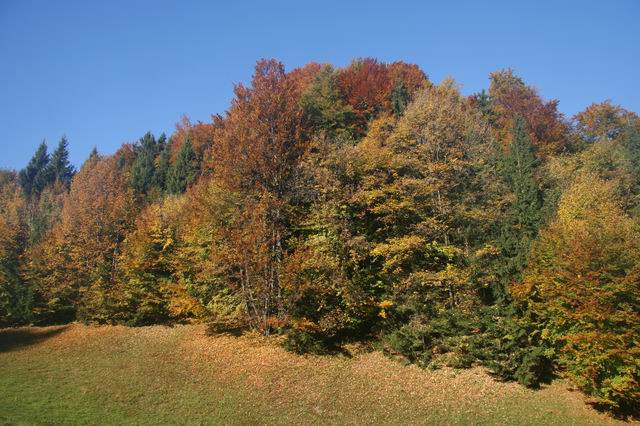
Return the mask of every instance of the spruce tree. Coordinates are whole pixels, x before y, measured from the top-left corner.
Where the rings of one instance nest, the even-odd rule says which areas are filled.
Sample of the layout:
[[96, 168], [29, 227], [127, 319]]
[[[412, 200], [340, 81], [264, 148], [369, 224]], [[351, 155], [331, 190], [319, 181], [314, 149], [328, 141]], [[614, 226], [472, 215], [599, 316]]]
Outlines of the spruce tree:
[[56, 149], [53, 153], [49, 165], [50, 173], [54, 182], [57, 181], [64, 185], [67, 189], [70, 187], [71, 181], [75, 173], [75, 169], [69, 160], [68, 143], [67, 139], [63, 135]]
[[[85, 161], [85, 163], [88, 163], [93, 161], [97, 158], [99, 157], [99, 153], [97, 149], [98, 148], [94, 146], [89, 155]], [[84, 164], [83, 165], [84, 167]]]
[[157, 151], [157, 143], [154, 136], [148, 131], [136, 146], [136, 158], [133, 164], [131, 176], [131, 183], [133, 187], [138, 193], [145, 194], [150, 190], [154, 183], [155, 167], [155, 159]]
[[171, 193], [175, 194], [184, 192], [190, 183], [193, 181], [197, 174], [196, 156], [189, 138], [182, 145], [179, 150], [174, 164], [169, 171], [167, 183], [167, 190]]
[[408, 89], [403, 81], [398, 81], [395, 86], [393, 90], [391, 95], [392, 107], [395, 115], [398, 116], [402, 115], [410, 101], [410, 95]]
[[503, 286], [519, 276], [526, 265], [527, 256], [531, 242], [536, 237], [541, 219], [542, 195], [534, 175], [537, 163], [532, 142], [526, 128], [526, 121], [520, 116], [515, 116], [512, 131], [512, 141], [503, 163], [503, 177], [513, 195], [513, 201], [508, 212], [502, 229], [500, 243], [503, 254], [507, 260], [501, 273]]
[[19, 174], [19, 182], [26, 196], [30, 197], [39, 195], [44, 188], [51, 182], [51, 175], [50, 170], [48, 167], [50, 158], [47, 152], [47, 147], [44, 140], [39, 146], [25, 169], [21, 170]]

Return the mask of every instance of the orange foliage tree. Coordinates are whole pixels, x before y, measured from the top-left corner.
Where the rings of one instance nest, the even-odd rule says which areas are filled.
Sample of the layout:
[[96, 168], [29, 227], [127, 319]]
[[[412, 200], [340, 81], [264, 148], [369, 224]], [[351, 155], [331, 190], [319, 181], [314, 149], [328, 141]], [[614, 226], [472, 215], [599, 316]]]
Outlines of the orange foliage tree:
[[614, 183], [601, 180], [598, 176], [582, 171], [562, 197], [555, 220], [541, 233], [540, 240], [534, 244], [523, 282], [513, 288], [513, 294], [519, 301], [524, 301], [532, 312], [542, 338], [558, 351], [558, 359], [575, 382], [600, 402], [610, 405], [631, 407], [640, 401], [640, 368], [636, 362], [640, 357], [640, 349], [637, 343], [640, 338], [640, 236], [637, 223], [625, 214], [615, 191]]
[[225, 259], [234, 268], [229, 280], [239, 291], [252, 324], [268, 333], [272, 322], [283, 317], [281, 290], [281, 266], [287, 251], [286, 243], [289, 233], [288, 225], [292, 219], [290, 205], [291, 197], [295, 196], [296, 166], [307, 150], [303, 138], [302, 111], [299, 105], [300, 90], [296, 80], [286, 73], [282, 64], [273, 60], [262, 60], [257, 63], [251, 86], [237, 85], [231, 107], [224, 118], [217, 120], [213, 155], [214, 169], [212, 177], [214, 187], [234, 197], [233, 206], [235, 210], [232, 222], [219, 229], [221, 239], [226, 240]]
[[498, 140], [502, 142], [504, 147], [508, 147], [511, 141], [510, 130], [513, 126], [513, 118], [518, 115], [524, 118], [530, 131], [530, 136], [539, 155], [543, 157], [563, 152], [567, 149], [568, 143], [567, 133], [569, 129], [557, 107], [559, 101], [553, 100], [545, 102], [539, 95], [536, 90], [526, 85], [521, 78], [513, 74], [512, 70], [508, 69], [492, 73], [490, 77], [491, 81], [489, 92], [492, 108], [498, 116], [496, 126]]
[[19, 185], [16, 174], [8, 171], [0, 171], [0, 324], [6, 325], [24, 322], [30, 318], [30, 305], [29, 290], [20, 278], [19, 264], [27, 235], [26, 223], [24, 219], [26, 211], [26, 203], [22, 196], [22, 191]]
[[129, 177], [126, 170], [133, 157], [131, 147], [125, 146], [116, 155], [109, 157], [92, 156], [83, 166], [73, 181], [62, 210], [60, 220], [38, 247], [34, 248], [27, 274], [30, 280], [38, 283], [39, 314], [45, 319], [56, 320], [76, 317], [80, 319], [101, 322], [112, 322], [121, 320], [122, 294], [118, 287], [118, 262], [122, 244], [137, 212], [134, 193], [129, 184]]

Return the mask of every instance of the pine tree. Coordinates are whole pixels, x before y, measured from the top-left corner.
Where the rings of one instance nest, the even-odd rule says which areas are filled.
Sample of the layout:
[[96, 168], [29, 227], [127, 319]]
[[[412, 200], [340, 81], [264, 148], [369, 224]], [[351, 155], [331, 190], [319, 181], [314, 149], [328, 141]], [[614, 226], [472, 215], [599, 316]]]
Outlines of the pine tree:
[[27, 197], [37, 196], [51, 181], [51, 175], [48, 166], [50, 158], [47, 152], [47, 147], [44, 140], [39, 146], [25, 169], [21, 170], [19, 174], [19, 178], [20, 184], [24, 192]]
[[69, 160], [68, 142], [65, 136], [63, 136], [60, 141], [56, 149], [53, 153], [49, 165], [51, 175], [54, 182], [56, 181], [64, 185], [67, 189], [70, 187], [71, 181], [75, 173], [75, 169]]
[[176, 194], [184, 192], [190, 183], [195, 179], [197, 172], [196, 156], [189, 139], [187, 139], [179, 149], [175, 163], [169, 171], [167, 182], [167, 190], [171, 193]]

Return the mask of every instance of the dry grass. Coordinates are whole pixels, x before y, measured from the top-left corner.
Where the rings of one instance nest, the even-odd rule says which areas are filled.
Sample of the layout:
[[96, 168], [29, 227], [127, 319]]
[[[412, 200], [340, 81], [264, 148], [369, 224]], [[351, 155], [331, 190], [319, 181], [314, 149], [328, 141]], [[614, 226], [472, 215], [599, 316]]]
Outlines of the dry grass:
[[0, 330], [0, 423], [18, 424], [391, 424], [612, 424], [618, 421], [592, 409], [579, 393], [569, 391], [561, 381], [538, 391], [528, 390], [516, 384], [497, 382], [481, 369], [428, 371], [394, 361], [377, 352], [357, 352], [352, 356], [300, 356], [289, 353], [279, 347], [276, 340], [253, 336], [208, 336], [204, 326], [151, 327], [137, 328], [71, 326], [59, 328]]

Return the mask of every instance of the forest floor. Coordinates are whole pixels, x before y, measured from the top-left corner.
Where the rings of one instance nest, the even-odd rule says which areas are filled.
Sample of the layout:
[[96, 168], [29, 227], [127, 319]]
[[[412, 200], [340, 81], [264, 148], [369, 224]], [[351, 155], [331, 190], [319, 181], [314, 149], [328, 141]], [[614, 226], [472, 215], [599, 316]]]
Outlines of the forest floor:
[[274, 338], [265, 338], [253, 335], [237, 337], [224, 335], [209, 336], [204, 325], [131, 328], [116, 326], [95, 327], [74, 324], [67, 326], [0, 330], [0, 425], [139, 424], [433, 424], [559, 425], [614, 424], [620, 421], [593, 409], [579, 392], [569, 390], [566, 383], [559, 380], [537, 391], [527, 389], [517, 384], [496, 381], [482, 369], [428, 371], [395, 361], [378, 352], [359, 350], [352, 355], [322, 356], [300, 356], [284, 351]]

